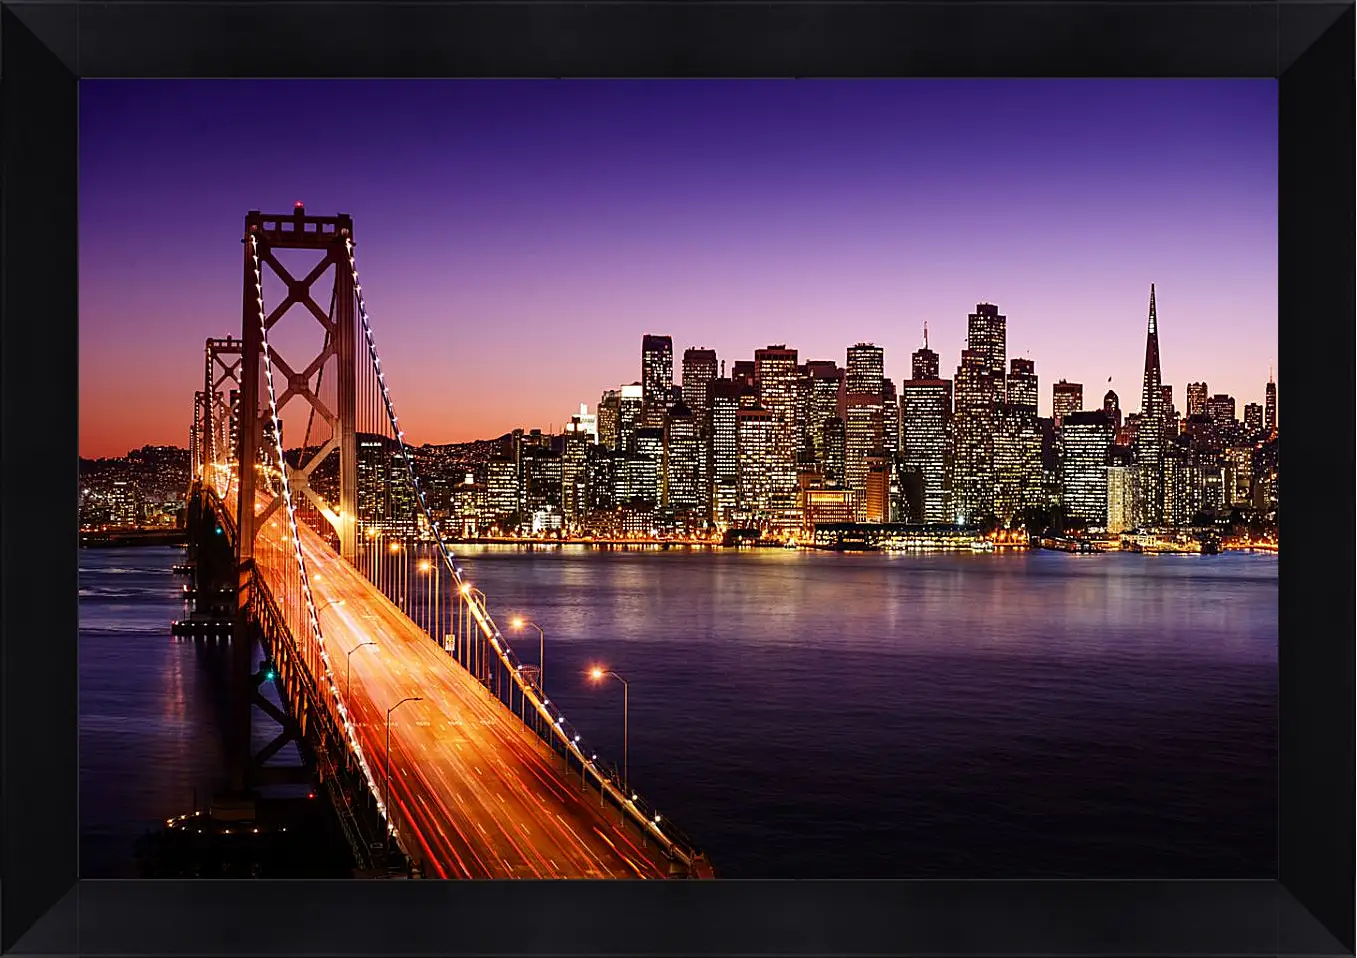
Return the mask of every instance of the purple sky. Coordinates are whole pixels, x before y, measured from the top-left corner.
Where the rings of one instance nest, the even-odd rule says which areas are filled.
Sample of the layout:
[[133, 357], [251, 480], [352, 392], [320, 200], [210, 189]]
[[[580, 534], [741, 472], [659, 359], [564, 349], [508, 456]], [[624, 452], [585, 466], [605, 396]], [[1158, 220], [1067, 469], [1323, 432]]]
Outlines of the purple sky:
[[672, 334], [677, 363], [685, 346], [713, 346], [728, 364], [774, 342], [799, 349], [801, 358], [844, 360], [847, 345], [869, 340], [885, 347], [887, 376], [907, 379], [924, 321], [949, 379], [958, 363], [968, 314], [980, 300], [997, 303], [1008, 318], [1009, 355], [1035, 359], [1045, 415], [1056, 379], [1084, 382], [1086, 405], [1098, 405], [1110, 375], [1126, 410], [1139, 408], [1149, 283], [1156, 283], [1164, 378], [1181, 410], [1188, 380], [1260, 404], [1276, 348], [1277, 87], [1274, 80], [841, 81], [81, 81], [81, 455], [119, 455], [143, 442], [185, 444], [207, 336], [240, 335], [241, 237], [245, 211], [284, 212], [301, 199], [310, 213], [352, 213], [364, 292], [400, 421], [415, 442], [493, 438], [514, 427], [557, 427], [584, 401], [594, 407], [603, 389], [639, 379], [641, 334]]

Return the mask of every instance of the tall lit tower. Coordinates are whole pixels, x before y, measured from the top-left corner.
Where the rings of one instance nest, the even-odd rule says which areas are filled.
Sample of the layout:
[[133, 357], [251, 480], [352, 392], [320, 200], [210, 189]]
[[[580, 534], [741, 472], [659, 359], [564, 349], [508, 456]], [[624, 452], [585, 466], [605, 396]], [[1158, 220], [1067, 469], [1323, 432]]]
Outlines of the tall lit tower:
[[672, 399], [673, 375], [673, 355], [672, 336], [647, 334], [643, 336], [642, 348], [643, 426], [650, 428], [664, 429], [666, 414]]
[[718, 363], [716, 350], [700, 347], [692, 347], [685, 350], [682, 362], [682, 384], [683, 400], [700, 426], [706, 425], [710, 418], [710, 400], [708, 394], [709, 384], [718, 377]]
[[1277, 392], [1275, 380], [1271, 370], [1266, 388], [1264, 424], [1266, 431], [1275, 434], [1277, 430]]
[[768, 414], [772, 422], [770, 445], [768, 449], [767, 480], [770, 492], [786, 494], [794, 492], [796, 487], [796, 457], [799, 437], [796, 428], [797, 351], [782, 344], [755, 350], [755, 366], [760, 405]]
[[976, 312], [969, 315], [967, 343], [969, 349], [977, 351], [985, 367], [998, 377], [1001, 388], [1005, 372], [1006, 356], [1006, 317], [999, 313], [996, 305], [988, 303], [979, 303], [976, 308]]
[[1139, 525], [1158, 525], [1163, 523], [1164, 501], [1164, 417], [1160, 354], [1154, 284], [1151, 284], [1142, 392], [1141, 419], [1133, 449]]

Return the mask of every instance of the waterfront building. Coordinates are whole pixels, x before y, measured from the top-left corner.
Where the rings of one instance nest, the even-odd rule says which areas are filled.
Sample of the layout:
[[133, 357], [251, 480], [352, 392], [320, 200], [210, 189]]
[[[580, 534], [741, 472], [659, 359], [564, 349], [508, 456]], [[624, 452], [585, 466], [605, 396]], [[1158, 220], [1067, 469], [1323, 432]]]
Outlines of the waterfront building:
[[984, 352], [969, 348], [962, 351], [962, 361], [956, 372], [953, 423], [953, 464], [952, 495], [957, 523], [966, 524], [994, 514], [995, 471], [994, 460], [994, 435], [998, 431], [1003, 384], [1002, 371], [998, 375], [988, 366]]
[[843, 488], [812, 488], [803, 489], [801, 499], [802, 529], [810, 533], [818, 525], [834, 523], [852, 523], [855, 518], [855, 509], [851, 491]]
[[826, 421], [838, 415], [839, 400], [844, 380], [844, 370], [833, 361], [810, 361], [805, 364], [810, 393], [807, 399], [806, 428], [819, 461], [824, 464], [824, 429]]
[[846, 425], [843, 419], [836, 415], [826, 420], [822, 429], [822, 458], [824, 478], [827, 485], [846, 486]]
[[1226, 487], [1228, 494], [1228, 504], [1233, 507], [1246, 508], [1252, 504], [1253, 494], [1252, 490], [1254, 449], [1252, 445], [1227, 448], [1224, 453], [1226, 473]]
[[486, 504], [490, 520], [505, 530], [505, 523], [519, 513], [519, 487], [517, 463], [512, 456], [494, 455], [487, 462]]
[[869, 467], [868, 458], [883, 446], [883, 421], [880, 390], [874, 393], [847, 393], [844, 404], [845, 452], [844, 473], [846, 486], [854, 491], [861, 515], [865, 519], [867, 504], [867, 475]]
[[876, 449], [866, 458], [865, 501], [862, 511], [862, 521], [878, 524], [890, 522], [891, 486], [893, 469], [891, 460], [883, 449]]
[[739, 510], [754, 517], [771, 509], [773, 490], [771, 471], [769, 466], [774, 439], [774, 423], [772, 414], [755, 401], [752, 405], [738, 409], [736, 413], [738, 446], [738, 482]]
[[1106, 529], [1109, 534], [1118, 534], [1134, 527], [1134, 494], [1129, 449], [1125, 447], [1112, 446], [1107, 469], [1107, 512]]
[[782, 344], [755, 350], [755, 368], [760, 406], [770, 415], [772, 422], [772, 437], [766, 465], [771, 492], [782, 495], [794, 493], [796, 486], [796, 459], [800, 438], [796, 425], [797, 371], [797, 351]]
[[739, 388], [732, 380], [722, 378], [712, 382], [709, 387], [712, 412], [711, 417], [711, 436], [708, 444], [710, 467], [707, 471], [711, 488], [710, 498], [713, 518], [717, 523], [729, 523], [731, 511], [738, 507], [738, 469], [739, 455], [737, 413], [739, 402]]
[[1269, 433], [1275, 435], [1277, 431], [1277, 392], [1275, 380], [1270, 369], [1269, 379], [1266, 387], [1264, 427]]
[[645, 427], [636, 431], [636, 455], [649, 461], [653, 485], [644, 487], [636, 483], [636, 473], [633, 473], [632, 497], [657, 504], [662, 503], [663, 499], [665, 454], [664, 450], [665, 432], [663, 428]]
[[617, 493], [618, 489], [619, 461], [627, 454], [601, 446], [592, 451], [588, 459], [588, 477], [587, 481], [588, 503], [587, 514], [614, 509], [618, 504]]
[[[950, 444], [949, 439], [952, 410], [951, 382], [934, 378], [909, 380], [902, 383], [900, 392], [901, 460], [903, 467], [916, 470], [921, 474], [923, 483], [923, 521], [930, 523], [945, 523], [953, 520], [950, 484]], [[916, 369], [927, 372], [930, 367], [916, 365]]]
[[560, 460], [561, 464], [562, 488], [560, 500], [561, 510], [568, 528], [575, 528], [588, 510], [588, 460], [592, 437], [579, 416], [574, 416], [567, 425], [563, 438], [563, 449]]
[[549, 506], [560, 513], [562, 504], [563, 480], [563, 464], [561, 454], [536, 444], [525, 444], [521, 451], [522, 489], [522, 510], [530, 516]]
[[[1171, 526], [1186, 526], [1192, 524], [1195, 517], [1207, 507], [1207, 472], [1193, 459], [1189, 443], [1176, 442], [1167, 447], [1165, 461], [1165, 509], [1164, 524]], [[1216, 477], [1211, 484], [1215, 490], [1220, 491], [1220, 469], [1213, 469], [1209, 471]]]
[[883, 448], [893, 457], [899, 452], [900, 444], [899, 412], [897, 392], [894, 383], [890, 378], [883, 379], [882, 402]]
[[671, 407], [668, 413], [664, 443], [664, 487], [663, 505], [676, 512], [693, 511], [699, 508], [700, 450], [698, 425], [686, 403], [680, 402]]
[[1109, 453], [1113, 437], [1113, 427], [1102, 410], [1069, 413], [1061, 426], [1062, 446], [1062, 474], [1064, 515], [1068, 521], [1093, 527], [1106, 527], [1108, 519], [1108, 475]]

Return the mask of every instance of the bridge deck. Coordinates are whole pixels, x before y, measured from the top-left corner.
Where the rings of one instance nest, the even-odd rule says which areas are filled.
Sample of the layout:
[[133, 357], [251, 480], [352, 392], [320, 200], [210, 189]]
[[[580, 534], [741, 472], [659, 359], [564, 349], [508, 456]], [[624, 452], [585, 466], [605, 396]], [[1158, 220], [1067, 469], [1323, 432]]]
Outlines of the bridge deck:
[[314, 531], [303, 525], [301, 539], [323, 634], [335, 663], [359, 643], [371, 639], [378, 647], [355, 654], [351, 661], [352, 698], [348, 701], [368, 763], [381, 788], [387, 708], [409, 694], [422, 696], [424, 701], [408, 702], [391, 719], [391, 802], [408, 851], [425, 861], [426, 874], [452, 878], [665, 878], [669, 865], [653, 844], [644, 848], [634, 827], [623, 831], [615, 808], [600, 808], [596, 791], [582, 792], [578, 778], [563, 771], [545, 745], [467, 672], [449, 660], [445, 652], [353, 566], [337, 555]]

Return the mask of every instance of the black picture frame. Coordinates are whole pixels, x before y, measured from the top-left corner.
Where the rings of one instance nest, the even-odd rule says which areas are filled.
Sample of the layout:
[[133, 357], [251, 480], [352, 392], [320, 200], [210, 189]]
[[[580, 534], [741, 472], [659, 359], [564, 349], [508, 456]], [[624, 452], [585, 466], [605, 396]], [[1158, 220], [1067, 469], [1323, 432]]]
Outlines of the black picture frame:
[[[809, 954], [1352, 954], [1354, 937], [1353, 446], [1353, 7], [1351, 2], [1009, 3], [709, 3], [53, 2], [5, 0], [0, 6], [0, 730], [3, 841], [0, 845], [0, 950], [17, 954], [474, 954], [739, 955]], [[1277, 77], [1280, 87], [1279, 370], [1288, 398], [1287, 550], [1280, 560], [1279, 874], [1276, 881], [1240, 882], [286, 882], [81, 882], [77, 875], [77, 78], [135, 76], [1206, 76]]]

